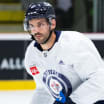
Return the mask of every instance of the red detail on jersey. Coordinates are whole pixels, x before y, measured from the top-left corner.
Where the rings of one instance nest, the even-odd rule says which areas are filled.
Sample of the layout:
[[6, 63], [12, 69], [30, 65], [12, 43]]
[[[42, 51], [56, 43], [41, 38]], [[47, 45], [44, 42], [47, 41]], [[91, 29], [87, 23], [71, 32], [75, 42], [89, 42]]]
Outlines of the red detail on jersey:
[[36, 66], [32, 66], [34, 67], [30, 67], [30, 72], [31, 70], [32, 75], [35, 75], [40, 73], [37, 68]]
[[58, 91], [60, 87], [58, 83], [54, 82], [51, 84], [51, 87], [56, 91]]

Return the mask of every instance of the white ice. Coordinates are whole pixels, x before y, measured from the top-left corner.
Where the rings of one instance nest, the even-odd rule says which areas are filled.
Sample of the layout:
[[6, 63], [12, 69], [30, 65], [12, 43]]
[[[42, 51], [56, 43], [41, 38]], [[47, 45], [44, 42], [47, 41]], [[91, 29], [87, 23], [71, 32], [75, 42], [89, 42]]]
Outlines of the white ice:
[[20, 91], [16, 90], [18, 91], [0, 91], [0, 104], [30, 104], [30, 103], [34, 90], [27, 90], [23, 91], [25, 90]]

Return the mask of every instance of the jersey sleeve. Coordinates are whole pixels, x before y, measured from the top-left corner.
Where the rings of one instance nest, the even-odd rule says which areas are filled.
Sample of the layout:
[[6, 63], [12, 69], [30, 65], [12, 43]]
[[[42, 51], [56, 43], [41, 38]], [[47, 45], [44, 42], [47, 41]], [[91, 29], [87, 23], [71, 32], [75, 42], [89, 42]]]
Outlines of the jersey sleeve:
[[39, 88], [37, 88], [34, 92], [33, 96], [32, 97], [31, 103], [29, 104], [53, 104], [54, 100], [52, 96], [51, 97], [50, 93], [48, 93], [45, 89]]
[[32, 59], [32, 51], [33, 47], [32, 49], [34, 42], [31, 42], [28, 46], [25, 53], [24, 64], [26, 70], [28, 74], [30, 74], [32, 77], [32, 74], [30, 70], [30, 67]]
[[33, 103], [40, 104], [46, 104], [48, 101], [48, 104], [53, 104], [54, 100], [52, 96], [50, 94], [44, 87], [43, 84], [42, 86], [40, 82], [39, 84], [40, 80], [40, 79], [34, 77], [31, 73], [29, 69], [28, 63], [29, 62], [25, 60], [25, 66], [28, 73], [32, 76], [34, 81], [35, 81], [36, 85], [36, 90], [35, 88], [34, 93], [31, 100], [30, 104], [35, 104]]
[[35, 58], [33, 54], [35, 53], [32, 51], [32, 45], [30, 45], [27, 49], [27, 50], [25, 54], [24, 64], [27, 72], [29, 74], [32, 76], [34, 81], [35, 81], [36, 85], [36, 90], [35, 88], [34, 93], [31, 100], [30, 104], [46, 104], [48, 101], [48, 104], [53, 104], [54, 100], [52, 96], [53, 95], [49, 95], [51, 94], [43, 87], [45, 86], [40, 83], [41, 81], [41, 80], [37, 75], [33, 75], [31, 71], [30, 70], [31, 65], [36, 65], [36, 63], [34, 59], [38, 59], [36, 57]]
[[28, 74], [32, 76], [32, 72], [31, 74], [29, 66], [29, 61], [28, 56], [25, 56], [24, 62], [25, 68]]
[[79, 47], [76, 47], [77, 51], [76, 49], [75, 55], [76, 59], [75, 57], [75, 69], [77, 73], [81, 79], [83, 83], [72, 93], [70, 97], [72, 98], [72, 100], [78, 104], [92, 104], [98, 100], [104, 99], [104, 69], [103, 62], [96, 48], [92, 42], [88, 39], [86, 38], [82, 38], [78, 43]]

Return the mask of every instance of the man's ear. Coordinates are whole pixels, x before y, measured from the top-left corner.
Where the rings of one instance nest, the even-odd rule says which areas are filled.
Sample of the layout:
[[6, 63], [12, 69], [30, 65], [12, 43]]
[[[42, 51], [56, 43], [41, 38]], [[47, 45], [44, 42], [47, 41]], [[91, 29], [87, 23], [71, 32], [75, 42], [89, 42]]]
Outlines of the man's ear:
[[51, 21], [51, 30], [54, 30], [56, 27], [56, 21], [57, 20], [53, 19]]

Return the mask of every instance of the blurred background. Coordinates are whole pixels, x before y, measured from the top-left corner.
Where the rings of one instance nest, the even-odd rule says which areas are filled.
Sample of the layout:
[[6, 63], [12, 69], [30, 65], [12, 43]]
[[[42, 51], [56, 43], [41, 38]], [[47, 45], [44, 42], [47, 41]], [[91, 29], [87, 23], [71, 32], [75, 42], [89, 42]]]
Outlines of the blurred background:
[[104, 13], [103, 15], [104, 7], [104, 1], [102, 0], [0, 0], [0, 32], [24, 32], [23, 28], [24, 10], [26, 10], [26, 9], [31, 2], [43, 1], [47, 1], [51, 3], [55, 8], [56, 13], [57, 17], [57, 29], [70, 30], [74, 30], [82, 32], [104, 32]]
[[[91, 39], [100, 53], [100, 54], [103, 60], [104, 58], [104, 12], [103, 14], [104, 8], [104, 0], [0, 0], [0, 98], [2, 97], [2, 104], [12, 104], [16, 103], [16, 102], [20, 104], [29, 104], [28, 102], [31, 96], [33, 91], [36, 87], [36, 85], [31, 76], [27, 74], [27, 73], [24, 66], [24, 56], [26, 48], [30, 41], [31, 41], [29, 36], [28, 33], [24, 32], [23, 25], [24, 15], [25, 11], [30, 3], [40, 1], [47, 1], [51, 3], [54, 6], [56, 14], [57, 25], [56, 29], [59, 30], [63, 30], [78, 31], [83, 33]], [[9, 95], [10, 102], [8, 99], [8, 103], [3, 98], [8, 98]], [[22, 93], [17, 91], [19, 91], [27, 91], [27, 92]], [[12, 97], [12, 96], [15, 97], [15, 95], [17, 99], [13, 98], [14, 100], [13, 102]], [[15, 91], [12, 93], [8, 93], [8, 91]], [[23, 97], [27, 95], [27, 99]], [[3, 91], [5, 92], [3, 94], [2, 90]], [[18, 99], [22, 99], [20, 100], [16, 100]], [[30, 92], [28, 92], [29, 89]], [[20, 97], [21, 94], [21, 98]]]

